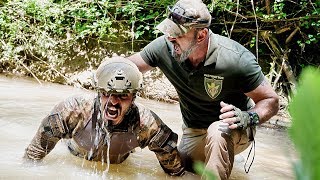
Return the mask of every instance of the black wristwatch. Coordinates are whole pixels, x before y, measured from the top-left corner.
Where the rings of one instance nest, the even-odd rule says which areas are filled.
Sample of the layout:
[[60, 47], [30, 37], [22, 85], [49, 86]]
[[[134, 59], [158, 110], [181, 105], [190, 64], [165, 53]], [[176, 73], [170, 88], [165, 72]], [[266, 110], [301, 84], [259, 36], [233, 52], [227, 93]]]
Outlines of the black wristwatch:
[[255, 126], [259, 124], [259, 115], [255, 112], [248, 112], [250, 119], [249, 126]]

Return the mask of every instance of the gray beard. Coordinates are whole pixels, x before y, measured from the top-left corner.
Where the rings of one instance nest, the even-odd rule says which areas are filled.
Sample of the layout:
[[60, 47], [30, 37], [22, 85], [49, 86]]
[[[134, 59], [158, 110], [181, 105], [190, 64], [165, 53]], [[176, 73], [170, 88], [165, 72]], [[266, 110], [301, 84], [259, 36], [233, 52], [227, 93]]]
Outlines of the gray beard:
[[182, 63], [187, 60], [190, 55], [192, 52], [196, 47], [196, 43], [194, 40], [185, 52], [184, 50], [181, 54], [177, 54], [173, 49], [172, 54], [173, 58], [179, 63]]
[[187, 60], [193, 49], [190, 48], [186, 51], [182, 52], [182, 54], [178, 54], [174, 51], [173, 50], [172, 55], [177, 62], [182, 63]]

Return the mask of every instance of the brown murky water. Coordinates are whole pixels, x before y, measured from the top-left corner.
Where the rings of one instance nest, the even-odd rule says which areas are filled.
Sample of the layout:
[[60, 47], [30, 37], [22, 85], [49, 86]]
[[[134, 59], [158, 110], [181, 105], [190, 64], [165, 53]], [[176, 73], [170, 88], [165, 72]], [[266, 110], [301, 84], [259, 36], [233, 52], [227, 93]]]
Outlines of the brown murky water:
[[[110, 179], [137, 179], [141, 180], [160, 179], [200, 179], [195, 175], [190, 175], [176, 178], [166, 175], [161, 168], [154, 154], [146, 148], [142, 150], [138, 148], [124, 163], [117, 165], [110, 165], [109, 172], [105, 171], [108, 165], [97, 162], [90, 162], [74, 156], [70, 154], [65, 145], [63, 140], [59, 142], [51, 153], [45, 157], [42, 162], [36, 163], [24, 162], [22, 158], [25, 147], [29, 144], [37, 129], [43, 117], [50, 111], [53, 106], [61, 100], [73, 94], [86, 93], [86, 91], [67, 86], [46, 83], [40, 85], [32, 79], [26, 78], [11, 78], [0, 75], [0, 130], [1, 134], [0, 139], [0, 179]], [[294, 149], [284, 130], [279, 130], [269, 129], [261, 127], [257, 129], [256, 142], [255, 160], [248, 175], [244, 172], [243, 168], [249, 149], [237, 156], [233, 171], [230, 179], [294, 179], [294, 175], [292, 169], [292, 161], [296, 160]], [[137, 100], [156, 112], [176, 133], [181, 134], [181, 118], [178, 105], [165, 103], [137, 98]]]

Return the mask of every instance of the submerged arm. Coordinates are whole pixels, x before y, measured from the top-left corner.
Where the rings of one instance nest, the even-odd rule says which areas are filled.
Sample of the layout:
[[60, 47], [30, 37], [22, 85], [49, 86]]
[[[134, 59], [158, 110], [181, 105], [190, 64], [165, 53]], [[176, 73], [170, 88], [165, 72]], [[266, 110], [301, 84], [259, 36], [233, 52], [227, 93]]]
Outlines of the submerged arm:
[[63, 138], [69, 138], [72, 136], [72, 132], [75, 127], [79, 125], [78, 122], [83, 120], [84, 116], [79, 109], [80, 105], [79, 99], [73, 97], [69, 98], [55, 106], [49, 115], [43, 119], [34, 137], [28, 147], [26, 148], [24, 157], [34, 160], [39, 160], [44, 158], [48, 154], [49, 154], [59, 140]]
[[140, 125], [141, 129], [139, 138], [140, 144], [142, 147], [148, 146], [150, 150], [154, 152], [160, 164], [164, 171], [170, 175], [174, 176], [178, 176], [183, 174], [185, 170], [184, 169], [180, 155], [177, 149], [177, 143], [178, 135], [171, 130], [168, 126], [164, 124], [156, 114], [149, 110], [142, 112], [139, 109], [141, 121]]
[[63, 137], [66, 132], [66, 129], [61, 120], [60, 115], [60, 114], [56, 113], [58, 114], [53, 114], [49, 115], [43, 119], [39, 128], [36, 134], [32, 140], [30, 144], [26, 149], [25, 154], [25, 158], [28, 158], [34, 160], [39, 160], [45, 157], [55, 146], [58, 141]]

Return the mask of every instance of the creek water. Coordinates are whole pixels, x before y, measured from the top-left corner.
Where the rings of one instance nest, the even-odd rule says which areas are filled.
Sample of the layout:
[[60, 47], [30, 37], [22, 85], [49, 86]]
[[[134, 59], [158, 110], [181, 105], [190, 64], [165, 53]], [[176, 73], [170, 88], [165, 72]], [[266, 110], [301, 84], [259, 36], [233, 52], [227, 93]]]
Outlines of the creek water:
[[[0, 179], [40, 179], [44, 178], [49, 179], [137, 179], [141, 180], [160, 179], [199, 179], [199, 176], [190, 174], [183, 177], [170, 177], [164, 173], [157, 160], [154, 153], [147, 148], [143, 149], [138, 148], [121, 164], [111, 164], [107, 173], [107, 164], [99, 162], [92, 162], [76, 157], [69, 153], [63, 140], [59, 141], [55, 148], [40, 162], [25, 162], [22, 157], [25, 149], [30, 142], [39, 126], [41, 121], [53, 107], [57, 103], [67, 97], [75, 94], [88, 93], [88, 91], [73, 87], [48, 83], [43, 83], [41, 86], [35, 79], [16, 77], [8, 77], [0, 75], [0, 144]], [[294, 148], [285, 130], [271, 129], [259, 126], [256, 136], [255, 159], [249, 173], [245, 173], [243, 167], [250, 149], [236, 156], [233, 170], [230, 179], [294, 179], [292, 163], [297, 160]], [[181, 128], [182, 122], [178, 104], [170, 104], [144, 99], [138, 97], [136, 101], [140, 102], [157, 113], [162, 119], [172, 130], [181, 135]]]

